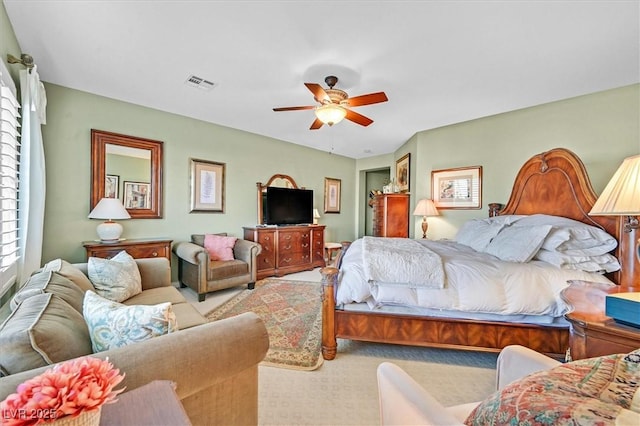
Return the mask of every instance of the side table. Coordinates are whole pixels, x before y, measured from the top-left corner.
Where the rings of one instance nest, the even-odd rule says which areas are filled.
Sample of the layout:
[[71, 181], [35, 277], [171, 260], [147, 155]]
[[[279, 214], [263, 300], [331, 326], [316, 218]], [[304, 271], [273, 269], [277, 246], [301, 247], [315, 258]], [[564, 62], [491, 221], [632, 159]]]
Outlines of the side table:
[[570, 285], [561, 292], [561, 297], [573, 310], [564, 316], [570, 324], [570, 350], [566, 360], [574, 360], [618, 353], [626, 353], [640, 348], [640, 329], [619, 323], [605, 315], [605, 298], [607, 294], [613, 294], [628, 291], [626, 288], [615, 285], [575, 280], [569, 282]]
[[171, 263], [171, 244], [172, 240], [161, 238], [151, 238], [147, 239], [125, 239], [112, 243], [103, 243], [99, 241], [84, 241], [83, 244], [86, 250], [87, 258], [91, 257], [110, 258], [114, 256], [121, 251], [124, 250], [134, 258], [166, 257]]

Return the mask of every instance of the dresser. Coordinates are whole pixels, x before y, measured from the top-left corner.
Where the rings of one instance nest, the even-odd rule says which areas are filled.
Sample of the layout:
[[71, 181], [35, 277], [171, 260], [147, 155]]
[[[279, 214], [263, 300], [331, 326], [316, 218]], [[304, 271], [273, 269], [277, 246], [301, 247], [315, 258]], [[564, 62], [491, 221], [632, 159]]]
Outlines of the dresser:
[[259, 243], [262, 247], [262, 252], [257, 258], [257, 279], [262, 279], [271, 276], [279, 276], [325, 266], [324, 253], [324, 225], [312, 225], [308, 226], [276, 226], [254, 227], [243, 227], [244, 239]]
[[99, 241], [86, 241], [82, 243], [86, 250], [87, 257], [111, 258], [121, 251], [124, 250], [134, 258], [166, 257], [171, 263], [171, 244], [172, 240], [161, 238], [150, 238], [148, 239], [126, 239], [113, 243], [102, 243]]
[[382, 194], [374, 197], [372, 205], [373, 209], [373, 236], [380, 237], [400, 237], [409, 238], [409, 194]]
[[574, 360], [618, 353], [627, 353], [640, 348], [640, 328], [634, 327], [620, 323], [605, 315], [605, 298], [607, 294], [613, 294], [626, 291], [633, 291], [621, 286], [609, 286], [593, 282], [575, 280], [570, 282], [570, 286], [561, 291], [561, 297], [571, 307], [571, 312], [564, 316], [570, 324], [570, 351], [567, 358]]

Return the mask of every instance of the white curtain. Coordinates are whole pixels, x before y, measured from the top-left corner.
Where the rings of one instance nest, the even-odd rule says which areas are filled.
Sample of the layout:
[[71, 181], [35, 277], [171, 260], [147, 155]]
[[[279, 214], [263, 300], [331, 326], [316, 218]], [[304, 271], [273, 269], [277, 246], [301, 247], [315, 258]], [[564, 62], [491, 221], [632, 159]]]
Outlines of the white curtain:
[[21, 284], [41, 265], [45, 203], [45, 165], [41, 126], [46, 123], [46, 95], [44, 87], [39, 78], [36, 66], [29, 71], [25, 70], [20, 71], [22, 113], [22, 131], [20, 157], [19, 199], [19, 232], [20, 260], [18, 274], [18, 279]]

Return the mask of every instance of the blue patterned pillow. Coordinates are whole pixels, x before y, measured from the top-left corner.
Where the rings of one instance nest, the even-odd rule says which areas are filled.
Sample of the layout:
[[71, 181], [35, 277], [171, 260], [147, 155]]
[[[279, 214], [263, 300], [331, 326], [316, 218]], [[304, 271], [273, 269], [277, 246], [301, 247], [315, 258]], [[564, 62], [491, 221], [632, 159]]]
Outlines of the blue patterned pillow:
[[110, 259], [106, 259], [93, 257], [89, 257], [87, 268], [89, 278], [98, 294], [110, 300], [121, 302], [130, 298], [133, 296], [142, 292], [141, 277], [137, 264], [133, 258], [125, 251], [121, 251], [117, 255]]
[[95, 353], [123, 346], [173, 332], [178, 330], [177, 321], [170, 302], [153, 305], [125, 305], [106, 299], [91, 291], [87, 291], [84, 296], [83, 315], [89, 329], [93, 352]]

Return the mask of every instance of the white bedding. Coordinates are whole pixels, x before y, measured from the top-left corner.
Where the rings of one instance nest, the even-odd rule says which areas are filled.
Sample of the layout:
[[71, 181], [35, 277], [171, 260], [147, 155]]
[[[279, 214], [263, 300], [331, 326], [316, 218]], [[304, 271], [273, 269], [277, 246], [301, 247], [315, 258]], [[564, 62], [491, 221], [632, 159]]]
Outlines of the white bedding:
[[604, 275], [576, 270], [561, 269], [546, 262], [535, 260], [526, 263], [506, 262], [486, 253], [478, 252], [467, 246], [448, 240], [416, 240], [439, 255], [443, 262], [446, 279], [444, 289], [399, 287], [395, 285], [369, 284], [365, 278], [362, 257], [362, 238], [351, 243], [342, 260], [336, 297], [336, 304], [366, 302], [372, 308], [382, 305], [418, 306], [423, 308], [509, 315], [546, 315], [558, 318], [567, 312], [567, 307], [559, 296], [561, 290], [567, 286], [567, 280], [584, 280], [611, 283]]

